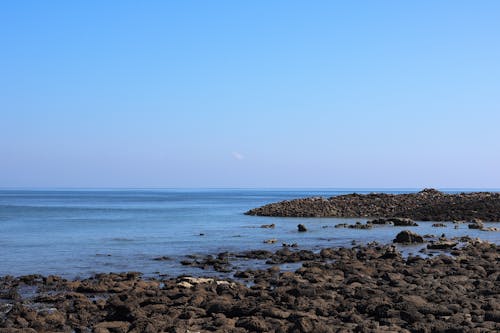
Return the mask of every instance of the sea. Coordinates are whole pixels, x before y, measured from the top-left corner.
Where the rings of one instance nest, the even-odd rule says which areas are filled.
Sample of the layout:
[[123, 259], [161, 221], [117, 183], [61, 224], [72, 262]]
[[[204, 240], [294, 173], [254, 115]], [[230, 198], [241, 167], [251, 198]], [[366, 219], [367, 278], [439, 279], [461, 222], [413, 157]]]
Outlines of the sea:
[[[377, 226], [370, 230], [334, 228], [335, 224], [363, 222], [367, 219], [321, 218], [289, 218], [248, 216], [244, 214], [247, 210], [272, 202], [305, 197], [328, 197], [352, 193], [386, 192], [391, 193], [412, 193], [419, 189], [391, 190], [363, 189], [186, 189], [64, 190], [0, 190], [0, 276], [9, 275], [18, 276], [31, 274], [58, 275], [68, 278], [85, 278], [97, 273], [138, 271], [147, 276], [177, 276], [183, 274], [204, 276], [218, 273], [181, 265], [180, 261], [192, 256], [216, 255], [221, 252], [237, 253], [250, 250], [262, 249], [274, 251], [282, 247], [282, 243], [291, 244], [296, 243], [299, 249], [318, 251], [325, 247], [349, 247], [373, 242], [390, 243], [402, 228], [391, 226]], [[431, 222], [423, 222], [412, 230], [421, 234], [445, 235], [449, 237], [469, 235], [500, 244], [500, 232], [488, 232], [468, 229], [466, 224], [446, 223], [447, 228], [434, 228]], [[240, 269], [261, 264], [243, 260], [235, 265]], [[406, 254], [417, 254], [420, 248], [402, 246], [401, 250]], [[298, 223], [305, 225], [309, 231], [302, 233], [297, 232]], [[276, 224], [274, 229], [261, 228], [262, 224]], [[276, 239], [274, 244], [263, 243], [270, 239]], [[292, 264], [282, 269], [295, 269]]]

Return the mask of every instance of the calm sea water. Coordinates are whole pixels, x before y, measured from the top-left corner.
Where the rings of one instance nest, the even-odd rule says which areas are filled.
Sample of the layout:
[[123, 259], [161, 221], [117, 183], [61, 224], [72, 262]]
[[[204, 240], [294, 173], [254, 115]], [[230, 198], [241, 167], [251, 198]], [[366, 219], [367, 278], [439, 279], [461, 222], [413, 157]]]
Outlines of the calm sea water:
[[[141, 271], [147, 275], [205, 274], [205, 272], [181, 266], [178, 262], [189, 254], [216, 254], [223, 251], [237, 252], [255, 249], [277, 250], [284, 243], [298, 243], [301, 249], [318, 249], [323, 247], [350, 246], [353, 240], [359, 243], [375, 241], [388, 244], [401, 229], [390, 226], [382, 226], [369, 230], [335, 229], [334, 225], [340, 223], [353, 223], [362, 219], [312, 218], [278, 218], [247, 216], [243, 214], [247, 210], [267, 203], [300, 197], [317, 196], [331, 196], [349, 193], [354, 191], [300, 190], [107, 190], [35, 191], [7, 190], [0, 191], [0, 275], [56, 274], [68, 277], [83, 277], [99, 272]], [[500, 233], [473, 231], [462, 225], [456, 230], [450, 222], [448, 228], [434, 228], [427, 222], [414, 230], [420, 233], [445, 234], [451, 236], [467, 234], [500, 243]], [[309, 232], [297, 233], [296, 226], [299, 222], [308, 226]], [[276, 229], [261, 229], [259, 225], [275, 223]], [[279, 241], [272, 245], [264, 244], [263, 240], [275, 238]], [[172, 260], [156, 261], [152, 259], [161, 256], [168, 256]], [[390, 193], [413, 192], [409, 191], [385, 191]], [[359, 193], [368, 193], [374, 190], [355, 191]], [[408, 247], [406, 251], [417, 250]]]

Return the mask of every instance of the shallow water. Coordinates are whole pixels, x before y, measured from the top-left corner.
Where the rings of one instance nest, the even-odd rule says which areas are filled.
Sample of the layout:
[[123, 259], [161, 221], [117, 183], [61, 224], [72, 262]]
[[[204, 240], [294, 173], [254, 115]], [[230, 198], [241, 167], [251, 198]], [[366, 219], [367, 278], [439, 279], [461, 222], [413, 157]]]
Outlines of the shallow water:
[[[171, 275], [186, 274], [203, 274], [200, 270], [182, 266], [178, 263], [188, 254], [216, 254], [224, 251], [237, 252], [261, 248], [273, 251], [281, 247], [281, 243], [298, 243], [300, 249], [318, 249], [324, 247], [351, 246], [352, 241], [362, 244], [373, 241], [389, 243], [402, 228], [390, 226], [378, 226], [370, 230], [334, 228], [337, 223], [353, 223], [364, 219], [314, 218], [279, 218], [247, 216], [243, 214], [247, 210], [271, 202], [309, 196], [331, 196], [350, 193], [354, 190], [232, 190], [212, 190], [96, 190], [42, 191], [0, 190], [0, 275], [56, 274], [68, 277], [83, 277], [99, 272], [141, 271], [147, 275], [164, 274]], [[467, 235], [500, 243], [500, 232], [487, 232], [468, 229], [466, 224], [460, 224], [457, 230], [451, 222], [447, 228], [433, 228], [431, 222], [422, 222], [419, 227], [410, 228], [421, 234], [445, 234], [449, 237]], [[298, 233], [296, 227], [298, 223], [305, 224], [309, 230], [305, 233]], [[275, 229], [262, 229], [259, 225], [272, 223], [276, 225]], [[264, 239], [278, 239], [277, 244], [263, 244]], [[152, 260], [160, 256], [168, 256], [173, 260], [161, 261]], [[416, 252], [419, 248], [405, 247], [404, 252]], [[384, 191], [392, 193], [415, 192], [409, 191]], [[355, 191], [359, 193], [368, 193], [376, 190]]]

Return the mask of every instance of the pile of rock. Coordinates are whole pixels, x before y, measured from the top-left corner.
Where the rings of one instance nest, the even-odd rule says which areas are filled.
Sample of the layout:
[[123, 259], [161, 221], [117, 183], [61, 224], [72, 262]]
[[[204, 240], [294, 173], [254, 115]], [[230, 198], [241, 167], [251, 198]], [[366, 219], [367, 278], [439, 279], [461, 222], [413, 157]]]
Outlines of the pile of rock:
[[433, 189], [425, 189], [417, 193], [405, 194], [396, 194], [374, 193], [365, 195], [355, 194], [344, 195], [327, 198], [312, 198], [298, 199], [270, 204], [245, 212], [249, 215], [295, 217], [372, 217], [391, 218], [395, 217], [426, 221], [444, 221], [467, 220], [477, 218], [487, 221], [500, 221], [500, 193], [486, 192], [463, 193], [457, 194], [446, 194]]

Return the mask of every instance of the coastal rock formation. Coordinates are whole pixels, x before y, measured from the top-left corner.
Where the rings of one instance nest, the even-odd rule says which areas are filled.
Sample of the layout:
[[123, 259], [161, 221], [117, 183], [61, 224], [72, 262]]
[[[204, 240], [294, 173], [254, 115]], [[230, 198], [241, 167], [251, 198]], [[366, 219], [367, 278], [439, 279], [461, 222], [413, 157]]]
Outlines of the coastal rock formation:
[[[203, 278], [183, 277], [159, 280], [142, 278], [139, 273], [101, 274], [82, 280], [66, 280], [59, 277], [34, 275], [16, 278], [8, 276], [0, 278], [0, 333], [23, 332], [124, 332], [129, 333], [192, 332], [426, 332], [498, 332], [500, 328], [500, 248], [490, 243], [472, 241], [464, 247], [452, 250], [449, 255], [439, 255], [429, 258], [410, 256], [405, 258], [392, 246], [371, 246], [351, 248], [328, 248], [315, 255], [314, 260], [303, 261], [302, 267], [294, 272], [282, 271], [276, 265], [266, 269], [241, 271], [234, 274], [248, 282], [243, 283], [217, 278]], [[298, 252], [287, 251], [280, 256], [293, 256]]]
[[480, 219], [486, 221], [500, 221], [500, 193], [486, 192], [480, 192], [453, 194], [448, 194], [432, 189], [425, 189], [417, 193], [405, 194], [395, 194], [375, 193], [363, 195], [357, 193], [326, 198], [307, 198], [273, 203], [245, 212], [248, 215], [294, 217], [361, 217], [384, 218], [407, 218], [424, 221], [447, 221]]

